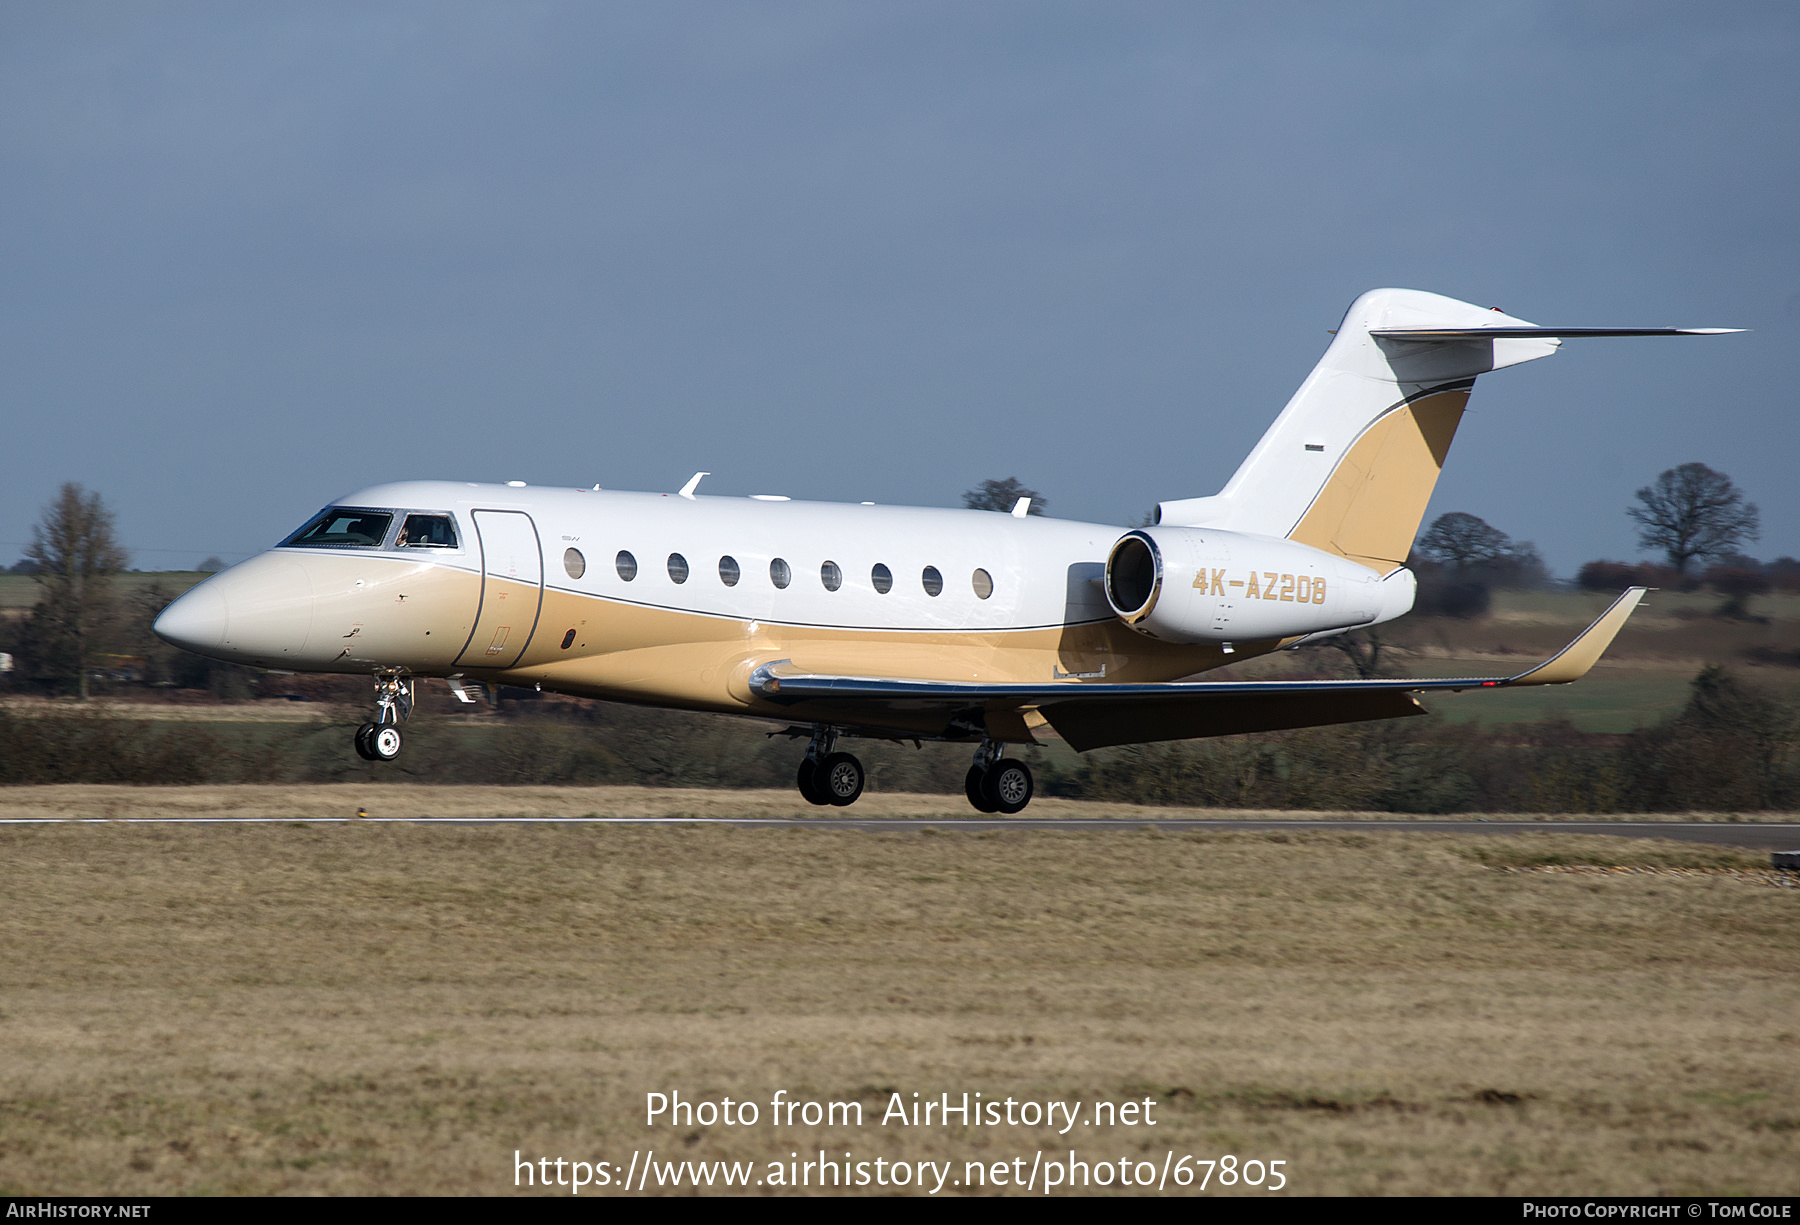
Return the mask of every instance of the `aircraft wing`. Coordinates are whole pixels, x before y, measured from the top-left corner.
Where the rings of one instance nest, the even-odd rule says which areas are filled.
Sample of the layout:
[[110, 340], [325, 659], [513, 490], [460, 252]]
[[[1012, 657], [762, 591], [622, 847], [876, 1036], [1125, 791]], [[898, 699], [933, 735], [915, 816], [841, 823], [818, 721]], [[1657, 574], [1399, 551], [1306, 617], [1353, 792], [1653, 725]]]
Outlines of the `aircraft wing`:
[[1193, 738], [1426, 714], [1413, 695], [1420, 692], [1570, 683], [1585, 675], [1612, 641], [1647, 589], [1635, 586], [1626, 591], [1581, 634], [1550, 659], [1509, 677], [1352, 680], [1187, 682], [1114, 684], [1073, 681], [993, 684], [788, 673], [783, 660], [760, 667], [751, 675], [751, 688], [763, 698], [787, 706], [819, 701], [865, 713], [867, 726], [880, 727], [883, 712], [943, 711], [947, 722], [977, 714], [992, 727], [995, 715], [1011, 715], [1011, 725], [1024, 727], [1016, 713], [1034, 707], [1078, 752], [1110, 745]]

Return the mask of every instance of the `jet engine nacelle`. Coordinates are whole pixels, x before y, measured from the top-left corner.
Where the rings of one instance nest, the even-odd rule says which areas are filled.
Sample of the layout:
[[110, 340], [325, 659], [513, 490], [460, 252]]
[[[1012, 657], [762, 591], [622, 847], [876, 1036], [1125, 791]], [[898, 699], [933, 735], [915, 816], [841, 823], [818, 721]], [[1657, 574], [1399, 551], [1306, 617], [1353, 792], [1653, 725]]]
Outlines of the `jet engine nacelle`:
[[1342, 630], [1396, 617], [1411, 609], [1416, 581], [1403, 567], [1387, 577], [1341, 557], [1296, 542], [1211, 529], [1157, 526], [1129, 532], [1118, 540], [1109, 554], [1104, 581], [1105, 596], [1116, 615], [1130, 627], [1153, 638], [1180, 643], [1254, 641]]

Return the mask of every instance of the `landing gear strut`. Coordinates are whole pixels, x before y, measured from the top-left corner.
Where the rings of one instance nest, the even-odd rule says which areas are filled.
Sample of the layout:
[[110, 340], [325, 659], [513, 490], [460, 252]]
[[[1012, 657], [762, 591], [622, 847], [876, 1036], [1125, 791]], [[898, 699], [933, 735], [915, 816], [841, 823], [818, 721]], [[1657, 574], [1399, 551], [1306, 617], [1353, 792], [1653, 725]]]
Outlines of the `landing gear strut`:
[[359, 756], [371, 761], [391, 761], [399, 757], [404, 740], [397, 724], [410, 716], [415, 700], [414, 683], [395, 669], [378, 670], [374, 675], [377, 711], [375, 721], [360, 725], [354, 736], [354, 746]]
[[1034, 782], [1029, 768], [1020, 760], [1001, 757], [1002, 745], [985, 737], [965, 778], [965, 793], [975, 810], [985, 813], [1016, 814], [1028, 805], [1034, 792]]
[[797, 784], [802, 796], [815, 805], [848, 806], [861, 796], [866, 779], [864, 768], [858, 759], [849, 753], [832, 751], [836, 740], [836, 729], [827, 724], [815, 725], [814, 734], [797, 774]]

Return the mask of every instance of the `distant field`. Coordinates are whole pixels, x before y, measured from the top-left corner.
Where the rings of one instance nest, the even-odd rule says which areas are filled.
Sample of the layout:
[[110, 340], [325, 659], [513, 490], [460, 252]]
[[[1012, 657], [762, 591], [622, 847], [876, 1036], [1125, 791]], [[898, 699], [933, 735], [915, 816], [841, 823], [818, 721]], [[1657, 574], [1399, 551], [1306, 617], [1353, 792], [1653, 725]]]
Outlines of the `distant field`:
[[[1496, 724], [1535, 721], [1550, 717], [1566, 717], [1582, 731], [1617, 733], [1656, 723], [1680, 710], [1688, 699], [1696, 666], [1658, 668], [1602, 661], [1586, 678], [1572, 685], [1523, 688], [1498, 692], [1466, 691], [1461, 693], [1431, 694], [1423, 699], [1426, 706], [1452, 720]], [[1792, 696], [1800, 693], [1800, 670], [1741, 667], [1738, 672], [1749, 682]], [[1413, 676], [1469, 675], [1468, 669], [1433, 659], [1412, 669]]]
[[[168, 572], [131, 572], [117, 576], [115, 590], [118, 595], [127, 597], [136, 590], [154, 584], [161, 584], [172, 596], [185, 591], [211, 575], [201, 572], [172, 571]], [[21, 610], [31, 608], [38, 600], [40, 588], [35, 579], [28, 575], [0, 574], [0, 616], [10, 610]]]
[[[1491, 692], [1428, 695], [1425, 706], [1453, 720], [1501, 724], [1565, 716], [1582, 731], [1619, 733], [1659, 721], [1685, 704], [1694, 675], [1709, 662], [1728, 666], [1750, 683], [1790, 696], [1800, 696], [1800, 667], [1765, 665], [1748, 654], [1756, 649], [1800, 660], [1800, 596], [1783, 593], [1754, 599], [1751, 611], [1766, 621], [1736, 621], [1711, 616], [1721, 602], [1717, 594], [1656, 591], [1649, 594], [1594, 671], [1577, 684]], [[1390, 646], [1390, 659], [1411, 676], [1506, 676], [1519, 672], [1561, 649], [1609, 604], [1611, 596], [1583, 592], [1497, 591], [1489, 616], [1469, 619], [1406, 617], [1377, 631]], [[1329, 649], [1313, 649], [1249, 662], [1230, 671], [1246, 676], [1277, 675], [1335, 660]]]
[[[954, 1162], [1066, 1157], [1162, 1162], [1164, 1153], [1284, 1160], [1293, 1194], [1784, 1194], [1800, 1193], [1800, 889], [1770, 887], [1765, 857], [1661, 843], [1555, 835], [1458, 841], [1426, 835], [892, 834], [668, 828], [140, 827], [105, 825], [0, 828], [9, 871], [0, 940], [0, 1193], [511, 1193], [515, 1155], [626, 1162], [645, 1149], [680, 1160], [788, 1161], [791, 1152]], [[1156, 1127], [882, 1127], [876, 1121], [893, 1093], [1154, 1103]], [[645, 1093], [763, 1102], [758, 1126], [644, 1125]], [[769, 1126], [774, 1092], [863, 1105], [864, 1125]], [[1536, 870], [1557, 861], [1637, 869], [1620, 874]]]

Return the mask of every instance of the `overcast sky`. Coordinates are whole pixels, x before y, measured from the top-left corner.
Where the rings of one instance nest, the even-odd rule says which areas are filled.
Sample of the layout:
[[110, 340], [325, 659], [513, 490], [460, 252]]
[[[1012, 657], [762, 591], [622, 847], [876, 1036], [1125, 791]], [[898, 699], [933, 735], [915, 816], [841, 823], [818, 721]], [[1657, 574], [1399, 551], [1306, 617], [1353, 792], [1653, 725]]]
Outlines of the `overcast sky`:
[[703, 491], [948, 506], [980, 479], [1013, 475], [1049, 496], [1052, 515], [1123, 524], [1162, 499], [1215, 493], [1308, 371], [1356, 294], [1387, 284], [1443, 292], [1549, 325], [1747, 326], [1749, 336], [1568, 342], [1553, 359], [1482, 378], [1430, 512], [1469, 511], [1542, 548], [1555, 570], [1638, 553], [1624, 507], [1660, 470], [1696, 459], [1728, 472], [1763, 509], [1762, 557], [1800, 553], [1795, 368], [1800, 302], [1800, 7], [1792, 4], [751, 4], [14, 3], [0, 7], [0, 547], [10, 561], [62, 480], [102, 492], [141, 568], [177, 568], [266, 548], [328, 500], [378, 480], [433, 477], [666, 490], [709, 468]]

